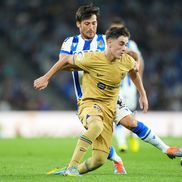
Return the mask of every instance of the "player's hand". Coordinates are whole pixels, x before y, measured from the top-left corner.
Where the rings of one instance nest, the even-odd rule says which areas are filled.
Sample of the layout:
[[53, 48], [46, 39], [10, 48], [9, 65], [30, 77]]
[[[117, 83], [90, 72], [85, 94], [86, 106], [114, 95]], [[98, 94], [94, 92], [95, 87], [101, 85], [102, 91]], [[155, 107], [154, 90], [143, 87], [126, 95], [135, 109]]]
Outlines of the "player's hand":
[[148, 110], [148, 100], [146, 95], [140, 95], [139, 101], [140, 105], [140, 107], [143, 111], [145, 114]]
[[34, 88], [38, 90], [42, 90], [46, 88], [48, 84], [48, 78], [47, 80], [46, 76], [42, 76], [42, 77], [37, 78], [39, 79], [34, 80]]

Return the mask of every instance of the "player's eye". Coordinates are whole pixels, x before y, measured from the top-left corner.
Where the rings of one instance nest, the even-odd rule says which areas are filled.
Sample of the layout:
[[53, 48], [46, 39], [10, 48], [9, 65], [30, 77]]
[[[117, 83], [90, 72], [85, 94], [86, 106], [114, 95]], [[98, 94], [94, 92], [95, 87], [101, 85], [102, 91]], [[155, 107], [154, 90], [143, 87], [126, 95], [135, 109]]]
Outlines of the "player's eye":
[[84, 25], [88, 26], [90, 24], [88, 23], [84, 23]]
[[122, 43], [121, 41], [120, 46], [124, 46], [125, 45], [123, 41]]

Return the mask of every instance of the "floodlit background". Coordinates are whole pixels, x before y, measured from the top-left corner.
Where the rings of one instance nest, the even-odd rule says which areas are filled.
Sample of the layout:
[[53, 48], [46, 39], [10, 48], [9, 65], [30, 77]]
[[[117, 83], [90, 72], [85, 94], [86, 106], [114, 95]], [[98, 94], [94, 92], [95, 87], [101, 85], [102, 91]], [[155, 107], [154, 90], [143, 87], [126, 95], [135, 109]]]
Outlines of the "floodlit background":
[[[33, 80], [43, 74], [57, 61], [61, 45], [65, 38], [79, 33], [75, 25], [75, 12], [80, 5], [87, 4], [92, 1], [76, 0], [20, 0], [1, 0], [0, 3], [0, 108], [1, 112], [0, 117], [0, 122], [5, 123], [9, 122], [14, 118], [17, 132], [21, 133], [18, 128], [22, 126], [20, 120], [25, 122], [35, 121], [35, 113], [27, 121], [27, 116], [20, 119], [12, 115], [12, 119], [3, 118], [4, 115], [17, 114], [17, 111], [29, 111], [28, 115], [34, 111], [61, 111], [54, 117], [60, 122], [67, 120], [64, 124], [68, 123], [71, 119], [71, 117], [63, 120], [61, 113], [65, 114], [65, 111], [70, 116], [76, 111], [76, 102], [71, 73], [67, 72], [63, 72], [56, 75], [46, 90], [39, 92], [33, 89]], [[178, 129], [182, 125], [180, 119], [176, 118], [176, 111], [181, 115], [182, 107], [182, 41], [181, 37], [182, 31], [182, 25], [181, 21], [182, 15], [182, 4], [180, 0], [155, 0], [151, 1], [145, 0], [99, 0], [93, 1], [95, 5], [99, 6], [101, 10], [101, 15], [99, 20], [98, 33], [104, 33], [113, 17], [118, 16], [122, 17], [125, 21], [131, 33], [132, 37], [137, 43], [143, 55], [145, 62], [145, 68], [143, 81], [148, 95], [150, 111], [157, 111], [160, 116], [160, 111], [165, 111], [163, 120], [170, 120], [169, 128], [173, 123], [173, 119], [179, 122]], [[149, 122], [153, 122], [153, 120], [150, 116]], [[1, 129], [7, 128], [2, 124]], [[158, 115], [155, 120], [158, 122]], [[167, 114], [172, 114], [169, 118]], [[18, 114], [19, 118], [22, 115]]]

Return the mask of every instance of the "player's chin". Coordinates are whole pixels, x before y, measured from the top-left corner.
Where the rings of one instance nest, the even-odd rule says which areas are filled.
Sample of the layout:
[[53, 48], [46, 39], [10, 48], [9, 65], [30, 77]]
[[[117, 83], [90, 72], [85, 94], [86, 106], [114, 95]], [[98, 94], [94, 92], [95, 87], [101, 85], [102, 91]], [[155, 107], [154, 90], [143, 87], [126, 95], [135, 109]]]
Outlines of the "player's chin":
[[123, 54], [120, 54], [116, 56], [117, 59], [121, 59], [121, 58]]
[[87, 39], [93, 39], [95, 35], [95, 33], [88, 33], [87, 35]]

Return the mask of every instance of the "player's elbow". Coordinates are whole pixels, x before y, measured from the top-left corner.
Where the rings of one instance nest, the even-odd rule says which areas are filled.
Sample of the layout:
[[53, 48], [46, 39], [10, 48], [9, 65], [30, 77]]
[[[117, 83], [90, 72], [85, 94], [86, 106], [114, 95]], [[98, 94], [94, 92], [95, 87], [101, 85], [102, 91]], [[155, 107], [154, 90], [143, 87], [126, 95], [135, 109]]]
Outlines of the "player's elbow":
[[63, 56], [60, 61], [61, 61], [64, 66], [68, 65], [69, 61], [68, 56]]
[[61, 68], [62, 70], [71, 71], [73, 64], [71, 64], [71, 57], [67, 55], [63, 56], [62, 56], [59, 61], [60, 61]]
[[131, 81], [135, 81], [139, 76], [138, 71], [137, 69], [134, 69], [130, 70], [129, 74], [131, 79], [133, 80]]

